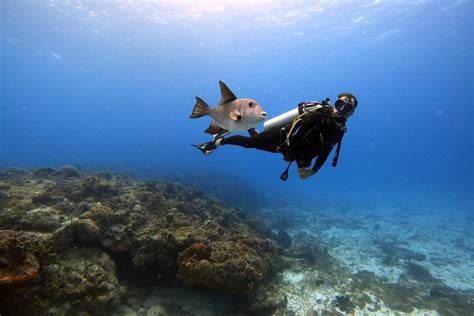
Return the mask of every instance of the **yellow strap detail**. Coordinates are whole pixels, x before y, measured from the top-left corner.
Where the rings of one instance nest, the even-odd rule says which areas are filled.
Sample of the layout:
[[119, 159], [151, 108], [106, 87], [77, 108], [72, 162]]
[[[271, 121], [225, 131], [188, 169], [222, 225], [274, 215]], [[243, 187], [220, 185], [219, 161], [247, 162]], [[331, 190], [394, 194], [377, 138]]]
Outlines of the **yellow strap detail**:
[[286, 143], [289, 144], [289, 141], [294, 129], [295, 128], [297, 124], [303, 120], [303, 119], [301, 118], [309, 112], [304, 112], [298, 116], [293, 122], [289, 131], [287, 134]]

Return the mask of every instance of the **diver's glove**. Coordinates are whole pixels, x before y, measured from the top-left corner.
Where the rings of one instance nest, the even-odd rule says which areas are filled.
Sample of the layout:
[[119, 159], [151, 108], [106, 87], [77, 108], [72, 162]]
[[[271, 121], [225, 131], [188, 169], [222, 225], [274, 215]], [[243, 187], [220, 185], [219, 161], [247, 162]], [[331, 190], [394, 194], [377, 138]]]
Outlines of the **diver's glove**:
[[306, 179], [312, 176], [317, 172], [311, 169], [303, 168], [298, 168], [298, 174], [301, 180], [302, 179]]

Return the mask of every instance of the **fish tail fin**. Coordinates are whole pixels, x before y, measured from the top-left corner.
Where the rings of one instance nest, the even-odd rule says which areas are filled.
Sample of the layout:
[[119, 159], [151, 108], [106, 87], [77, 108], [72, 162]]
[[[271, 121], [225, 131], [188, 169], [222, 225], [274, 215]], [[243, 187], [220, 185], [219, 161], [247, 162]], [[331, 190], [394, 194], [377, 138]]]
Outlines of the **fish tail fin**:
[[196, 97], [196, 103], [194, 107], [191, 115], [190, 118], [198, 118], [209, 114], [210, 108], [206, 103], [205, 101], [198, 97]]

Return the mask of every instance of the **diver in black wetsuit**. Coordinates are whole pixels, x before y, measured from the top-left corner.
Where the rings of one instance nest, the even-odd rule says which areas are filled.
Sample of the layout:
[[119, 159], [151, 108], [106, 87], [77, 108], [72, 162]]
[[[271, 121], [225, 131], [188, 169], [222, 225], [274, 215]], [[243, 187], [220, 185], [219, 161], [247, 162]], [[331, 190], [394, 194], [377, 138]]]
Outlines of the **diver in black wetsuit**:
[[[281, 126], [274, 126], [261, 133], [255, 133], [249, 137], [238, 135], [225, 138], [219, 136], [214, 140], [198, 147], [204, 154], [210, 154], [218, 147], [224, 145], [235, 145], [247, 148], [252, 148], [277, 153], [282, 153], [285, 160], [289, 162], [288, 166], [281, 176], [282, 181], [288, 178], [288, 170], [292, 162], [296, 161], [298, 168], [298, 174], [301, 179], [306, 179], [313, 175], [322, 167], [334, 146], [338, 144], [337, 149], [332, 165], [336, 166], [342, 138], [346, 130], [345, 122], [353, 113], [358, 103], [356, 97], [349, 93], [341, 93], [333, 108], [329, 103], [329, 98], [320, 103], [312, 102], [298, 104], [300, 114], [293, 120]], [[313, 158], [316, 158], [314, 165], [310, 168]]]

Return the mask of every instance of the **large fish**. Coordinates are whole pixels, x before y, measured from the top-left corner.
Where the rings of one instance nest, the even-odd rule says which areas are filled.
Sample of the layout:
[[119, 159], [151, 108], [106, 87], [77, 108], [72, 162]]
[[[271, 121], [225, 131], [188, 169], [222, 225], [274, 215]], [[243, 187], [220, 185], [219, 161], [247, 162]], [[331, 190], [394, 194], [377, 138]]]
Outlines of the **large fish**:
[[224, 82], [219, 81], [221, 92], [221, 99], [217, 107], [213, 108], [209, 107], [201, 98], [196, 97], [197, 100], [190, 118], [198, 118], [206, 115], [211, 116], [213, 120], [209, 127], [205, 131], [206, 133], [213, 134], [222, 134], [227, 132], [231, 132], [249, 130], [253, 129], [255, 126], [266, 118], [267, 114], [255, 99], [237, 98], [234, 93], [230, 90]]

